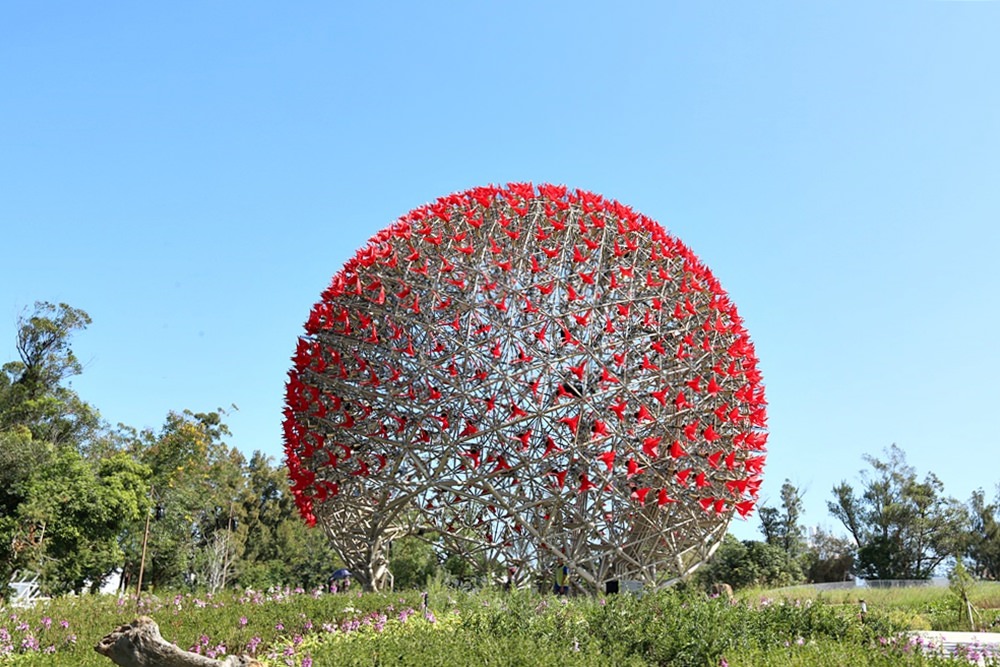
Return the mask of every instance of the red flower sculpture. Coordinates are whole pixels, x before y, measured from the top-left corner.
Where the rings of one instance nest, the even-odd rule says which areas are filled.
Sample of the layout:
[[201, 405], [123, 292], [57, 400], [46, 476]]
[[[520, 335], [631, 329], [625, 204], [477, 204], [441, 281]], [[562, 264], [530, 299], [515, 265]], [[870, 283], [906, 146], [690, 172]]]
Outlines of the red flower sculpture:
[[306, 521], [323, 525], [350, 569], [365, 585], [376, 589], [387, 581], [388, 541], [404, 535], [424, 535], [483, 570], [512, 567], [522, 581], [566, 562], [576, 582], [597, 589], [608, 579], [639, 579], [658, 586], [690, 571], [708, 557], [720, 541], [732, 516], [751, 513], [760, 484], [766, 439], [764, 391], [754, 349], [736, 309], [714, 276], [683, 243], [631, 208], [592, 193], [551, 185], [511, 184], [453, 194], [414, 210], [374, 236], [337, 274], [310, 313], [287, 382], [284, 436], [293, 494]]

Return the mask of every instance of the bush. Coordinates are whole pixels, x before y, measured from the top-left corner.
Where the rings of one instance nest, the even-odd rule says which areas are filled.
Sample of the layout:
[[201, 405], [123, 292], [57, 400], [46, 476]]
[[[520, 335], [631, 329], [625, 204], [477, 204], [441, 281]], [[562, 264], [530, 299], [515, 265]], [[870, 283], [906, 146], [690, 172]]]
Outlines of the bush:
[[742, 600], [710, 599], [699, 593], [668, 590], [642, 596], [620, 595], [566, 599], [527, 591], [467, 593], [437, 586], [431, 589], [425, 613], [420, 592], [365, 594], [335, 594], [278, 589], [263, 593], [144, 597], [137, 606], [135, 598], [91, 597], [57, 599], [29, 611], [5, 612], [0, 616], [0, 665], [63, 667], [109, 667], [110, 663], [91, 648], [104, 634], [142, 612], [154, 617], [166, 639], [203, 654], [250, 653], [272, 666], [383, 665], [665, 665], [688, 667], [728, 665], [842, 665], [939, 664], [895, 637], [922, 618], [912, 607], [895, 607], [881, 600], [862, 623], [856, 605], [758, 596]]

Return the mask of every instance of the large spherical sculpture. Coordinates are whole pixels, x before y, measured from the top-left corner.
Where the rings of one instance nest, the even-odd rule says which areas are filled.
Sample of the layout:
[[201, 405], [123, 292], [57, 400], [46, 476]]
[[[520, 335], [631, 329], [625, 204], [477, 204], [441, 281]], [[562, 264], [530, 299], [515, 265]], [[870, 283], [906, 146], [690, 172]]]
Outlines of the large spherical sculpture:
[[391, 540], [418, 535], [465, 559], [481, 573], [510, 572], [517, 585], [567, 568], [575, 585], [597, 591], [608, 580], [629, 579], [659, 587], [693, 570], [714, 552], [735, 513], [746, 516], [753, 508], [761, 480], [766, 439], [764, 391], [753, 346], [735, 308], [713, 275], [684, 244], [629, 207], [588, 192], [547, 185], [514, 184], [469, 190], [416, 209], [375, 235], [336, 275], [307, 319], [287, 385], [284, 434], [292, 491], [306, 521], [322, 525], [350, 570], [369, 589], [387, 585]]

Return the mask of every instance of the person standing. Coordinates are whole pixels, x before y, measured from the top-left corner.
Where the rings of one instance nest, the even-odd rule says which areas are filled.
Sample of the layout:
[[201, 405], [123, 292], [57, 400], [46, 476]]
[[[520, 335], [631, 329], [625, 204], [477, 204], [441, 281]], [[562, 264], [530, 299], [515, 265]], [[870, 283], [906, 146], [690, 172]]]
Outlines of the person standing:
[[568, 566], [561, 562], [556, 569], [555, 575], [554, 594], [567, 595], [569, 591], [568, 580]]

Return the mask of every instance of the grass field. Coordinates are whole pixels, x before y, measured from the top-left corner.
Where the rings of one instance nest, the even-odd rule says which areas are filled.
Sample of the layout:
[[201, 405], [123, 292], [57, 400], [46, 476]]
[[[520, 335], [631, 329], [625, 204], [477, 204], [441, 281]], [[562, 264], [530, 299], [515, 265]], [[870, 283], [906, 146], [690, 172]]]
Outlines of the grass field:
[[[32, 609], [4, 609], [0, 615], [0, 665], [109, 666], [113, 663], [93, 652], [93, 646], [108, 631], [145, 613], [156, 620], [164, 637], [183, 648], [216, 657], [231, 653], [253, 653], [267, 665], [301, 667], [356, 665], [674, 665], [686, 666], [885, 665], [954, 665], [955, 658], [936, 656], [907, 640], [902, 632], [921, 629], [966, 630], [959, 622], [957, 601], [947, 588], [919, 588], [817, 592], [805, 588], [746, 592], [732, 600], [666, 591], [635, 598], [629, 595], [564, 599], [536, 593], [487, 591], [471, 594], [432, 586], [426, 611], [418, 591], [364, 595], [284, 590], [206, 595], [163, 595], [141, 599], [97, 596], [51, 600]], [[1000, 584], [977, 584], [970, 595], [983, 625], [1000, 617]], [[973, 654], [980, 664], [1000, 664], [998, 656]], [[858, 597], [866, 598], [868, 618], [860, 619]]]
[[[859, 607], [860, 600], [864, 599], [870, 611], [875, 610], [903, 619], [908, 630], [949, 630], [958, 631], [971, 630], [966, 620], [960, 617], [957, 599], [946, 587], [917, 586], [902, 588], [869, 588], [845, 589], [817, 592], [808, 587], [793, 588], [770, 592], [750, 592], [745, 595], [768, 595], [780, 599], [794, 599], [810, 596], [817, 601], [826, 604]], [[980, 582], [972, 585], [969, 594], [977, 620], [978, 629], [987, 629], [1000, 620], [1000, 582]]]

